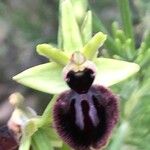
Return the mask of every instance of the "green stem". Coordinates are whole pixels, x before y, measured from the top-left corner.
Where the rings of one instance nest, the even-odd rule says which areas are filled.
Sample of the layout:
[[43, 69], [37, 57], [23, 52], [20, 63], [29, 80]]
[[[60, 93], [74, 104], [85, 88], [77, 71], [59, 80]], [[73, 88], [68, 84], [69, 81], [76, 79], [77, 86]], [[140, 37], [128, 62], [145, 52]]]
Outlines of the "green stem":
[[50, 124], [52, 121], [52, 109], [56, 100], [57, 96], [58, 95], [54, 95], [53, 97], [47, 106], [43, 113], [41, 122], [41, 126], [50, 125]]
[[134, 37], [133, 29], [132, 20], [130, 8], [129, 4], [129, 0], [117, 0], [121, 15], [123, 26], [124, 31], [127, 38], [131, 38], [132, 40], [132, 50], [136, 49], [135, 48], [135, 44]]
[[31, 141], [31, 137], [27, 137], [29, 138], [23, 136], [21, 139], [20, 146], [19, 145], [19, 150], [29, 150], [30, 149]]

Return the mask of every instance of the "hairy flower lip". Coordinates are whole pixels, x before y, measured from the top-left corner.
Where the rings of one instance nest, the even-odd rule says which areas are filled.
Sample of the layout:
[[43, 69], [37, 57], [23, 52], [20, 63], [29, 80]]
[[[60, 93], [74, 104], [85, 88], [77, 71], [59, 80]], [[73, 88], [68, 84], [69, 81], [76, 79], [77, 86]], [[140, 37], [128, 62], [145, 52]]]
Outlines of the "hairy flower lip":
[[[118, 106], [118, 98], [110, 91], [104, 87], [100, 86], [95, 86], [95, 85], [90, 88], [88, 93], [84, 94], [79, 94], [73, 91], [74, 90], [69, 90], [59, 95], [53, 109], [53, 113], [54, 125], [60, 137], [68, 144], [73, 148], [76, 150], [89, 150], [92, 148], [96, 149], [101, 148], [106, 145], [107, 142], [111, 134], [112, 130], [116, 124], [118, 120], [119, 115]], [[93, 122], [97, 120], [96, 117], [92, 114], [96, 113], [93, 110], [90, 116], [89, 113], [90, 115], [91, 100], [92, 99], [87, 99], [86, 103], [82, 104], [85, 106], [80, 106], [80, 102], [78, 105], [77, 103], [82, 99], [76, 98], [84, 95], [85, 97], [90, 95], [89, 93], [93, 94], [96, 98], [94, 106], [96, 111], [97, 111], [97, 116], [99, 120], [99, 124], [98, 125]], [[82, 128], [86, 126], [86, 128]], [[93, 97], [92, 100], [93, 102]]]

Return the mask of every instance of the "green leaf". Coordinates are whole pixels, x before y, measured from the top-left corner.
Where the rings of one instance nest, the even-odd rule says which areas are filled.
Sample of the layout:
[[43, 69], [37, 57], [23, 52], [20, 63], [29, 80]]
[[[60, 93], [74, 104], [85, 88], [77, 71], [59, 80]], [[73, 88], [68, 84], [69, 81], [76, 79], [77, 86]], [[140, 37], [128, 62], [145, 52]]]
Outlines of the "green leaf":
[[59, 64], [64, 66], [68, 63], [69, 59], [67, 55], [62, 51], [54, 47], [49, 44], [40, 44], [38, 45], [37, 46], [37, 50], [38, 54], [39, 54], [53, 60], [54, 61]]
[[39, 129], [44, 133], [42, 134], [46, 134], [44, 135], [48, 137], [46, 138], [48, 138], [50, 142], [53, 147], [62, 147], [63, 143], [62, 141], [56, 133], [57, 132], [53, 129], [55, 128], [52, 128], [48, 126], [49, 127]]
[[107, 36], [101, 32], [98, 32], [98, 33], [94, 35], [90, 41], [81, 49], [81, 52], [85, 55], [87, 59], [92, 60], [96, 55], [98, 51], [98, 48], [103, 45], [103, 44], [105, 41]]
[[65, 143], [63, 143], [63, 145], [61, 149], [62, 150], [70, 150], [70, 147]]
[[57, 94], [63, 92], [63, 91], [68, 89], [68, 87], [64, 81], [63, 79], [62, 72], [62, 67], [57, 64], [53, 62], [49, 63], [48, 63], [36, 66], [26, 70], [19, 74], [14, 77], [13, 78], [13, 79], [22, 84], [31, 88], [44, 92], [52, 94]]
[[110, 86], [119, 82], [126, 79], [127, 78], [136, 73], [140, 69], [138, 64], [137, 66], [137, 64], [124, 61], [117, 60], [113, 59], [103, 58], [96, 58], [94, 61], [97, 67], [97, 74], [96, 78], [94, 82], [94, 84], [97, 84], [106, 86]]
[[54, 149], [51, 144], [50, 140], [44, 132], [40, 129], [33, 135], [32, 140], [32, 146], [34, 150], [54, 150]]
[[70, 1], [68, 0], [62, 0], [61, 5], [60, 3], [61, 19], [60, 17], [61, 25], [61, 30], [60, 30], [62, 33], [63, 45], [63, 49], [70, 54], [75, 51], [82, 47], [82, 40], [79, 29], [77, 22], [74, 15], [73, 8]]
[[83, 44], [86, 44], [92, 37], [92, 12], [90, 11], [88, 11], [85, 17], [81, 27], [81, 31], [83, 42]]

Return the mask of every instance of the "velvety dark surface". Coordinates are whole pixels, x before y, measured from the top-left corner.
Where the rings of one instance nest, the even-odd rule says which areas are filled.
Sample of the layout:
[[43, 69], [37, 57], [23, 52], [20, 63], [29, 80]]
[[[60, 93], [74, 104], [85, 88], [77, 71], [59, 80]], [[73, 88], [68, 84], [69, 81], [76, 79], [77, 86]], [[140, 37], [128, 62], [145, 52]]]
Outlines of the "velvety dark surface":
[[86, 93], [92, 84], [94, 80], [95, 76], [92, 74], [94, 73], [91, 69], [85, 68], [84, 71], [77, 71], [79, 72], [70, 71], [67, 75], [68, 82], [67, 83], [71, 89], [75, 90], [78, 93]]
[[[57, 131], [61, 138], [72, 147], [77, 150], [87, 150], [91, 147], [95, 148], [99, 148], [105, 145], [109, 137], [112, 130], [117, 122], [118, 118], [118, 109], [117, 98], [107, 89], [101, 86], [92, 86], [87, 94], [92, 93], [92, 99], [86, 99], [80, 100], [81, 102], [82, 113], [84, 117], [83, 121], [84, 123], [84, 128], [82, 129], [76, 124], [75, 120], [76, 112], [80, 110], [76, 110], [75, 103], [80, 99], [77, 99], [75, 95], [71, 90], [67, 92], [65, 92], [59, 96], [55, 105], [53, 115], [54, 113], [54, 124]], [[90, 105], [89, 101], [93, 101], [93, 107], [95, 107], [99, 121], [99, 123], [95, 126], [92, 122], [91, 118], [89, 115], [89, 109]], [[72, 97], [75, 97], [75, 98], [72, 99]]]

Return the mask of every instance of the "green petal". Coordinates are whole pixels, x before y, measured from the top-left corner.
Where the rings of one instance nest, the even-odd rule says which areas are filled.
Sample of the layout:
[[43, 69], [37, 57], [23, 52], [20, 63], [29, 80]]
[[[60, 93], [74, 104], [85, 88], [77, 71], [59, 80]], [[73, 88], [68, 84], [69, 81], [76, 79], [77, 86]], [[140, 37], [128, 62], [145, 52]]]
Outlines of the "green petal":
[[95, 78], [94, 84], [97, 84], [106, 86], [110, 86], [119, 82], [126, 79], [132, 75], [139, 71], [140, 67], [137, 64], [124, 61], [117, 60], [113, 59], [103, 58], [96, 58], [94, 61], [97, 67], [97, 73], [96, 80]]
[[63, 41], [63, 49], [70, 54], [75, 51], [82, 47], [82, 39], [80, 34], [79, 27], [78, 25], [74, 14], [72, 5], [70, 1], [68, 0], [62, 0], [61, 5], [60, 3], [61, 16], [60, 21], [61, 19], [61, 32], [63, 33], [61, 33]]
[[51, 59], [57, 63], [63, 66], [64, 66], [68, 63], [69, 59], [67, 55], [62, 51], [61, 50], [54, 47], [49, 44], [40, 44], [38, 45], [37, 46], [37, 50], [38, 54], [42, 55], [50, 59]]
[[63, 92], [63, 91], [68, 89], [67, 85], [66, 84], [63, 79], [62, 72], [62, 67], [59, 65], [53, 62], [49, 63], [48, 63], [36, 66], [26, 70], [19, 74], [14, 77], [13, 78], [13, 79], [22, 84], [31, 88], [44, 92], [52, 94], [57, 94]]
[[91, 40], [90, 38], [90, 40], [81, 50], [81, 52], [85, 55], [87, 59], [92, 60], [94, 58], [95, 58], [96, 55], [98, 51], [98, 47], [99, 49], [103, 44], [105, 41], [107, 37], [106, 35], [101, 32], [99, 32], [93, 36]]

